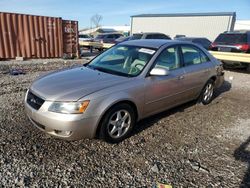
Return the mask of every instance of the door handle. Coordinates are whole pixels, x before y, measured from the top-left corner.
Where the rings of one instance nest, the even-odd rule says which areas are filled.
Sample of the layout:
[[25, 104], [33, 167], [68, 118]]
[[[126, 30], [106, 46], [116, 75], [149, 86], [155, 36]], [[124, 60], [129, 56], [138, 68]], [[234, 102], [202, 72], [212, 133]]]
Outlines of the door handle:
[[178, 79], [179, 80], [185, 79], [184, 78], [183, 74], [182, 76], [179, 76]]
[[202, 72], [207, 73], [209, 72], [209, 69], [206, 69]]

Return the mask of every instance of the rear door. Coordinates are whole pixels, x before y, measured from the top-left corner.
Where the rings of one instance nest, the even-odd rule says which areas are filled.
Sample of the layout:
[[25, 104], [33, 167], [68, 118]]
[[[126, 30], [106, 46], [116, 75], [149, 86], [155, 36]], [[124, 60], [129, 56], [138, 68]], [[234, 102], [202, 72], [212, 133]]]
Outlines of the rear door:
[[162, 51], [162, 52], [158, 57], [155, 62], [154, 66], [151, 68], [165, 68], [169, 70], [169, 75], [165, 76], [150, 76], [146, 77], [145, 82], [145, 106], [144, 110], [146, 116], [162, 111], [179, 104], [183, 103], [183, 96], [182, 98], [183, 90], [183, 81], [184, 69], [181, 63], [179, 47], [177, 46], [168, 47]]
[[183, 61], [185, 74], [183, 81], [183, 87], [185, 91], [185, 95], [182, 96], [187, 100], [190, 100], [195, 98], [198, 97], [198, 96], [205, 84], [208, 80], [210, 76], [210, 72], [213, 67], [213, 65], [208, 57], [202, 50], [197, 47], [193, 45], [181, 45], [182, 61]]

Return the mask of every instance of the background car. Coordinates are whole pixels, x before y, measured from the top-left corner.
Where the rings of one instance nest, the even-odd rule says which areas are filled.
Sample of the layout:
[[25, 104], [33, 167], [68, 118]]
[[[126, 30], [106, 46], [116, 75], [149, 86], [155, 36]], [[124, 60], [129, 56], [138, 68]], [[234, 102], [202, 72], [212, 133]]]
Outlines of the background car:
[[176, 40], [185, 41], [187, 41], [195, 43], [200, 45], [206, 49], [208, 50], [211, 44], [211, 41], [204, 37], [199, 37], [201, 38], [197, 37], [179, 37], [181, 38], [176, 38]]
[[168, 36], [162, 33], [137, 33], [130, 36], [126, 37], [121, 37], [117, 39], [116, 39], [115, 43], [117, 44], [123, 42], [131, 40], [147, 39], [165, 39], [170, 40], [172, 39]]
[[[100, 44], [107, 43], [116, 43], [115, 40], [121, 37], [123, 37], [123, 35], [119, 33], [103, 33], [105, 34], [100, 34], [95, 37], [93, 41]], [[100, 51], [104, 50], [103, 49], [102, 45], [98, 46], [99, 45], [95, 46], [94, 47], [94, 48]]]
[[154, 32], [148, 32], [146, 33], [136, 33], [131, 36], [130, 40], [145, 39], [164, 39], [171, 40], [171, 38], [169, 36], [162, 33]]
[[107, 43], [115, 43], [115, 40], [123, 36], [122, 34], [118, 33], [104, 33], [106, 34], [101, 34], [97, 35], [94, 39], [94, 42]]
[[[215, 51], [227, 52], [244, 53], [250, 53], [250, 31], [236, 31], [234, 32], [225, 32], [220, 34], [211, 45], [210, 48], [210, 50]], [[250, 61], [249, 63], [245, 63], [228, 61], [223, 61], [226, 65], [230, 66], [239, 67], [246, 67], [250, 72]]]
[[90, 36], [85, 34], [79, 34], [79, 41], [91, 41], [94, 39]]
[[129, 37], [121, 37], [115, 40], [115, 42], [116, 44], [127, 41], [131, 39], [131, 36], [127, 36]]
[[187, 36], [182, 34], [178, 34], [173, 38], [175, 39], [183, 37], [185, 37]]
[[197, 45], [187, 42], [167, 40], [132, 40], [116, 45], [104, 52], [82, 67], [66, 70], [58, 71], [42, 77], [33, 82], [26, 94], [25, 101], [25, 108], [28, 116], [32, 123], [41, 130], [47, 133], [60, 138], [68, 140], [73, 140], [85, 138], [93, 138], [97, 136], [104, 139], [109, 142], [119, 142], [128, 137], [131, 132], [139, 120], [187, 102], [196, 99], [203, 104], [207, 104], [212, 101], [214, 93], [214, 89], [221, 86], [224, 79], [224, 75], [221, 63], [205, 50]]

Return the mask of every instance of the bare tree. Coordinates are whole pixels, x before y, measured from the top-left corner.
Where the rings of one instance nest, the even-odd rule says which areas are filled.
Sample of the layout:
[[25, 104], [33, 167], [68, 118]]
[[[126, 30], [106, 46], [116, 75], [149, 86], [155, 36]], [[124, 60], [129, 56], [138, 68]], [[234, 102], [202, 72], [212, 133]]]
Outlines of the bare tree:
[[103, 17], [101, 15], [97, 14], [96, 14], [92, 16], [91, 19], [91, 23], [93, 23], [95, 27], [99, 27], [100, 25], [101, 20], [102, 22]]

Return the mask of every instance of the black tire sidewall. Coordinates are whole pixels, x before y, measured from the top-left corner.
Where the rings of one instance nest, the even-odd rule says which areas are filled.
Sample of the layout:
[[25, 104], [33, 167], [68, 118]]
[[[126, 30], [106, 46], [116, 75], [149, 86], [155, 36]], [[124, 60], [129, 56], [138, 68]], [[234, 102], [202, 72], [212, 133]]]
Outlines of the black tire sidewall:
[[[134, 110], [129, 104], [124, 103], [120, 103], [110, 108], [105, 114], [100, 123], [101, 128], [100, 129], [100, 137], [106, 141], [110, 143], [118, 143], [127, 138], [130, 134], [135, 124], [136, 120], [136, 118]], [[131, 125], [129, 129], [126, 134], [119, 138], [112, 138], [108, 133], [108, 123], [111, 116], [117, 111], [119, 111], [120, 110], [125, 110], [129, 112], [131, 117]]]
[[[206, 84], [202, 90], [202, 91], [199, 98], [199, 103], [204, 104], [202, 105], [207, 105], [208, 104], [213, 100], [214, 94], [214, 82], [211, 78]], [[207, 101], [204, 100], [204, 95], [206, 88], [208, 84], [212, 84], [213, 86], [213, 94], [211, 98]]]

